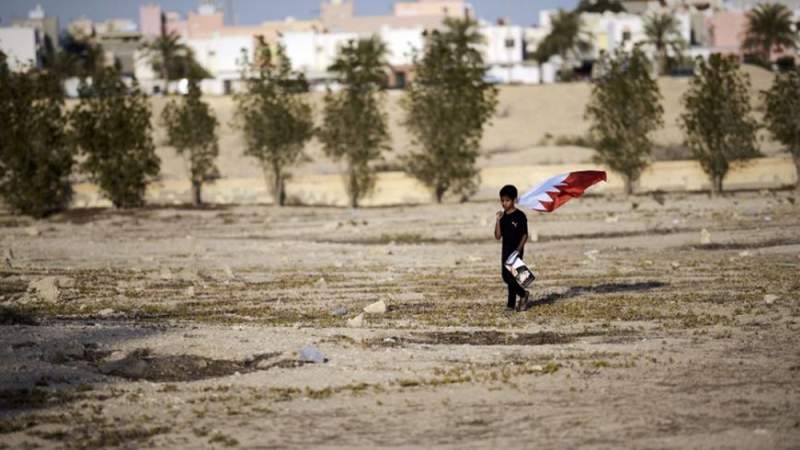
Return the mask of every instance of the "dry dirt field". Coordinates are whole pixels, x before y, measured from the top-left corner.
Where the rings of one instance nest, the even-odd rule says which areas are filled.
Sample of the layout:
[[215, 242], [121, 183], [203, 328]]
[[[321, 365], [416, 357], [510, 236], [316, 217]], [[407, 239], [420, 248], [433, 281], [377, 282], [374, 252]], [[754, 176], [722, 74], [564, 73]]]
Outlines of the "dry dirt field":
[[[711, 200], [702, 195], [620, 198], [585, 197], [549, 215], [528, 215], [537, 239], [526, 250], [538, 277], [533, 287], [534, 307], [525, 313], [506, 313], [499, 271], [499, 245], [491, 238], [496, 203], [476, 203], [364, 209], [243, 207], [151, 208], [130, 211], [76, 210], [39, 222], [2, 215], [0, 237], [5, 259], [0, 282], [0, 448], [378, 448], [685, 448], [796, 449], [800, 443], [800, 200], [794, 192], [748, 192]], [[347, 327], [347, 321], [378, 300], [388, 305], [384, 313], [367, 314], [361, 327]], [[304, 362], [298, 352], [309, 344], [325, 354], [328, 362]]]

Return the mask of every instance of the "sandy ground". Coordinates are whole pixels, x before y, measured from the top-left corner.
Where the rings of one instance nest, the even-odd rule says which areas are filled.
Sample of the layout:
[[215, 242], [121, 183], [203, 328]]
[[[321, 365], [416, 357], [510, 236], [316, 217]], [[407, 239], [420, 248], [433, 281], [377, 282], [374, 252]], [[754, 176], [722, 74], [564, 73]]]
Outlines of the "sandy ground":
[[[528, 86], [500, 86], [497, 112], [484, 134], [478, 167], [578, 163], [591, 161], [593, 151], [589, 148], [555, 145], [556, 139], [580, 137], [588, 131], [589, 124], [584, 117], [585, 106], [590, 97], [592, 85], [586, 82]], [[220, 155], [218, 162], [221, 175], [228, 178], [259, 177], [263, 175], [260, 168], [253, 159], [243, 156], [244, 144], [240, 131], [234, 126], [235, 102], [232, 97], [208, 97], [204, 99], [210, 104], [220, 123], [219, 135]], [[653, 135], [658, 148], [654, 156], [658, 159], [688, 159], [689, 155], [682, 146], [683, 136], [678, 124], [679, 116], [682, 112], [681, 98], [688, 88], [689, 78], [660, 78], [659, 84], [665, 110], [663, 127]], [[409, 135], [401, 124], [404, 114], [399, 104], [403, 91], [388, 91], [385, 98], [391, 134], [391, 151], [386, 153], [382, 166], [387, 169], [398, 170], [403, 168], [399, 158], [414, 149]], [[165, 145], [166, 135], [158, 117], [169, 99], [154, 96], [151, 101], [157, 151], [162, 161], [162, 179], [187, 179], [186, 163]], [[342, 166], [326, 157], [319, 142], [313, 138], [306, 147], [307, 161], [292, 170], [296, 174], [318, 174], [341, 173]], [[763, 107], [758, 91], [769, 89], [773, 76], [770, 72], [753, 66], [742, 66], [752, 82], [752, 102], [759, 118]], [[772, 155], [782, 151], [781, 146], [772, 141], [766, 132], [761, 132], [760, 148], [765, 154]], [[323, 93], [310, 94], [317, 123], [321, 123]]]
[[[795, 192], [735, 194], [713, 201], [701, 195], [624, 199], [589, 197], [570, 203], [552, 215], [528, 215], [536, 238], [526, 251], [538, 277], [531, 293], [538, 303], [526, 313], [504, 311], [504, 289], [499, 276], [499, 245], [491, 238], [495, 202], [375, 209], [235, 207], [202, 209], [154, 208], [131, 211], [77, 210], [39, 222], [4, 215], [0, 237], [6, 260], [0, 286], [0, 448], [533, 448], [694, 448], [791, 449], [800, 443], [800, 212]], [[388, 311], [369, 315], [361, 328], [345, 326], [364, 306], [383, 300]], [[297, 352], [309, 344], [326, 355], [327, 363], [303, 362]], [[56, 277], [56, 290], [47, 291], [47, 277]], [[41, 292], [27, 289], [44, 278]]]

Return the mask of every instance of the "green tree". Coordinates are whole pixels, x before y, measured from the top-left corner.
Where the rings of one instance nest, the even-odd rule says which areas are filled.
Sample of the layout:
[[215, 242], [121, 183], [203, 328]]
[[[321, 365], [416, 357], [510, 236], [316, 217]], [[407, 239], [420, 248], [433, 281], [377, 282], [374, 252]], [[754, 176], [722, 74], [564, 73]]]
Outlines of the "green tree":
[[387, 123], [387, 115], [382, 106], [382, 93], [386, 86], [387, 79], [386, 46], [377, 36], [365, 39], [352, 40], [341, 50], [334, 63], [329, 69], [337, 74], [337, 80], [343, 88], [337, 92], [328, 91], [325, 97], [323, 123], [317, 133], [327, 155], [337, 160], [345, 160], [348, 168], [347, 172], [346, 187], [352, 207], [357, 207], [359, 201], [375, 187], [375, 170], [370, 167], [370, 163], [381, 158], [382, 150], [389, 150], [389, 135]]
[[144, 45], [144, 48], [149, 55], [151, 64], [154, 71], [159, 73], [161, 79], [166, 82], [184, 79], [201, 80], [199, 79], [210, 78], [210, 74], [196, 61], [192, 50], [182, 42], [180, 36], [174, 32], [163, 35]]
[[785, 145], [792, 156], [797, 170], [798, 178], [796, 189], [800, 190], [800, 69], [795, 69], [786, 73], [777, 75], [770, 89], [761, 93], [767, 109], [764, 118], [767, 127], [776, 140]]
[[447, 192], [455, 193], [464, 199], [473, 194], [479, 184], [479, 174], [476, 164], [484, 128], [495, 111], [497, 103], [497, 89], [483, 81], [486, 68], [481, 54], [477, 46], [482, 40], [475, 22], [468, 20], [446, 19], [446, 30], [427, 34], [424, 55], [415, 61], [415, 80], [410, 85], [402, 103], [406, 116], [404, 122], [418, 148], [405, 158], [407, 172], [428, 187], [439, 203]]
[[650, 63], [640, 47], [636, 46], [631, 53], [618, 51], [610, 58], [603, 62], [607, 69], [603, 78], [598, 79], [593, 87], [590, 101], [584, 114], [591, 122], [591, 134], [596, 147], [598, 161], [623, 175], [626, 195], [633, 193], [635, 183], [649, 163], [653, 145], [651, 133], [663, 125], [663, 108], [661, 104], [662, 98], [656, 82], [650, 75]]
[[658, 55], [658, 73], [663, 75], [667, 73], [669, 62], [669, 54], [670, 50], [674, 54], [676, 59], [680, 59], [686, 44], [680, 34], [678, 21], [673, 15], [666, 13], [656, 13], [647, 17], [645, 21], [644, 32], [647, 37], [646, 42], [654, 46]]
[[61, 50], [57, 52], [49, 61], [45, 61], [45, 67], [58, 73], [65, 78], [74, 76], [83, 79], [90, 77], [101, 71], [104, 65], [105, 58], [103, 49], [100, 45], [96, 43], [93, 37], [78, 38], [68, 33], [64, 33], [61, 39]]
[[112, 68], [105, 68], [94, 77], [91, 87], [84, 84], [81, 89], [81, 100], [73, 112], [71, 121], [81, 153], [85, 156], [82, 167], [116, 207], [134, 207], [143, 205], [147, 184], [159, 174], [160, 164], [151, 136], [150, 110], [147, 97], [135, 86], [130, 90], [122, 81], [117, 70]]
[[277, 205], [285, 205], [285, 181], [290, 178], [290, 168], [302, 161], [304, 145], [313, 137], [314, 129], [312, 110], [305, 94], [308, 90], [308, 84], [304, 77], [292, 70], [290, 60], [280, 45], [274, 55], [268, 45], [262, 45], [258, 60], [258, 73], [247, 80], [248, 92], [236, 95], [237, 108], [236, 125], [243, 131], [246, 144], [245, 155], [256, 158], [261, 165], [266, 179], [271, 183], [272, 192]]
[[[553, 55], [559, 55], [562, 60], [562, 64], [566, 65], [571, 61], [579, 59], [582, 53], [587, 51], [592, 47], [589, 38], [589, 33], [584, 30], [584, 26], [579, 11], [568, 12], [560, 10], [551, 19], [551, 31], [540, 43], [534, 53], [534, 58], [541, 64], [547, 62]], [[562, 77], [567, 77], [567, 73], [562, 70]]]
[[762, 3], [747, 13], [747, 25], [743, 47], [748, 51], [755, 53], [763, 63], [770, 64], [770, 56], [773, 50], [788, 49], [797, 49], [797, 33], [793, 30], [791, 10], [786, 5], [775, 3]]
[[58, 78], [51, 73], [35, 70], [24, 73], [11, 73], [4, 64], [0, 62], [0, 194], [13, 211], [39, 218], [66, 208], [72, 196], [70, 177], [74, 162], [74, 147], [67, 130], [67, 117], [64, 107], [64, 100]]
[[185, 158], [188, 164], [193, 193], [193, 201], [196, 206], [202, 205], [202, 184], [219, 178], [219, 172], [216, 166], [215, 161], [219, 153], [217, 130], [218, 122], [212, 110], [201, 98], [201, 93], [196, 80], [190, 80], [188, 93], [179, 103], [173, 100], [168, 103], [162, 112], [161, 118], [167, 132], [168, 144], [176, 149], [177, 153]]
[[616, 13], [625, 12], [626, 10], [618, 0], [581, 0], [576, 9], [577, 12], [597, 13], [611, 12]]
[[696, 75], [690, 82], [690, 87], [682, 99], [685, 111], [680, 118], [687, 145], [710, 178], [712, 186], [712, 194], [716, 195], [722, 192], [724, 178], [729, 170], [731, 161], [753, 158], [760, 155], [756, 142], [757, 122], [752, 116], [752, 110], [749, 93], [750, 85], [747, 75], [739, 71], [739, 64], [735, 57], [712, 54], [707, 61], [698, 60]]

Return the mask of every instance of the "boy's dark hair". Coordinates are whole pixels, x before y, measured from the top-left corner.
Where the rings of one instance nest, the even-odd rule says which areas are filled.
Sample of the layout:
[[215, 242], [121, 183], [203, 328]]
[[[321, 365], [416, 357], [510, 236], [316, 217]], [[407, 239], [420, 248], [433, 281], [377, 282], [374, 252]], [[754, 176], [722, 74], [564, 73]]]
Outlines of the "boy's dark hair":
[[500, 197], [506, 197], [512, 200], [514, 200], [517, 198], [518, 192], [516, 187], [512, 185], [504, 185], [500, 191]]

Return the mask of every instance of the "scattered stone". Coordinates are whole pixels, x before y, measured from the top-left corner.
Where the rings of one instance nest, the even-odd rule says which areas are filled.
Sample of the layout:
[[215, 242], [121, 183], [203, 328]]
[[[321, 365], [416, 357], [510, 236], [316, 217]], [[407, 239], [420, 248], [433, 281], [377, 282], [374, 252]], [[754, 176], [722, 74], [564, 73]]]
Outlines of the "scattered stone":
[[387, 310], [387, 306], [383, 300], [380, 300], [367, 306], [362, 310], [368, 314], [384, 314]]
[[229, 279], [235, 279], [236, 277], [231, 267], [226, 265], [226, 266], [223, 267], [223, 272], [226, 278], [227, 277]]
[[109, 317], [114, 314], [115, 311], [111, 308], [106, 308], [97, 312], [97, 315], [101, 317]]
[[364, 326], [365, 322], [363, 313], [362, 313], [349, 320], [348, 319], [346, 323], [347, 327], [354, 328], [360, 328]]
[[677, 270], [682, 265], [678, 262], [676, 261], [672, 261], [674, 262], [671, 262], [671, 266], [673, 270]]
[[539, 241], [539, 236], [537, 231], [532, 229], [529, 229], [529, 234], [528, 241], [533, 243]]
[[34, 226], [30, 226], [25, 228], [25, 232], [28, 236], [35, 237], [40, 235], [42, 233]]
[[70, 277], [62, 276], [58, 276], [60, 277], [56, 277], [56, 282], [58, 287], [61, 288], [74, 288], [76, 284], [75, 279]]
[[595, 257], [599, 254], [599, 250], [595, 249], [593, 249], [586, 252], [584, 252], [584, 256], [586, 256], [589, 260], [594, 261], [598, 258]]
[[195, 291], [194, 286], [190, 286], [185, 290], [185, 294], [187, 297], [194, 298], [196, 294]]
[[709, 231], [707, 229], [703, 228], [700, 233], [700, 244], [702, 245], [706, 245], [711, 244], [711, 235]]
[[306, 345], [299, 352], [299, 360], [305, 362], [320, 364], [328, 361], [328, 359], [324, 353], [323, 353], [315, 347], [310, 345]]
[[764, 301], [767, 305], [771, 305], [777, 301], [779, 297], [776, 295], [772, 294], [768, 294], [764, 296]]
[[483, 258], [479, 257], [481, 256], [472, 255], [467, 258], [467, 261], [472, 262], [479, 262], [483, 261]]
[[618, 223], [619, 221], [619, 216], [614, 215], [610, 215], [605, 218], [605, 222], [608, 223]]
[[318, 289], [323, 289], [327, 288], [327, 283], [324, 277], [320, 277], [314, 284], [314, 287]]
[[162, 266], [159, 273], [159, 277], [164, 280], [170, 280], [174, 277], [171, 271], [168, 267], [164, 266]]
[[742, 258], [751, 256], [751, 252], [744, 250], [746, 251], [742, 251], [738, 253], [739, 257], [743, 257]]
[[347, 307], [341, 306], [337, 306], [339, 307], [333, 308], [330, 312], [330, 314], [335, 317], [341, 317], [346, 315], [348, 311]]
[[200, 277], [197, 271], [189, 268], [184, 268], [178, 272], [176, 276], [178, 280], [187, 281], [199, 281]]
[[29, 290], [33, 291], [39, 299], [50, 303], [54, 303], [58, 301], [59, 291], [57, 277], [46, 277], [34, 282], [29, 285]]
[[424, 301], [425, 297], [423, 293], [409, 292], [390, 294], [390, 298], [395, 301]]

